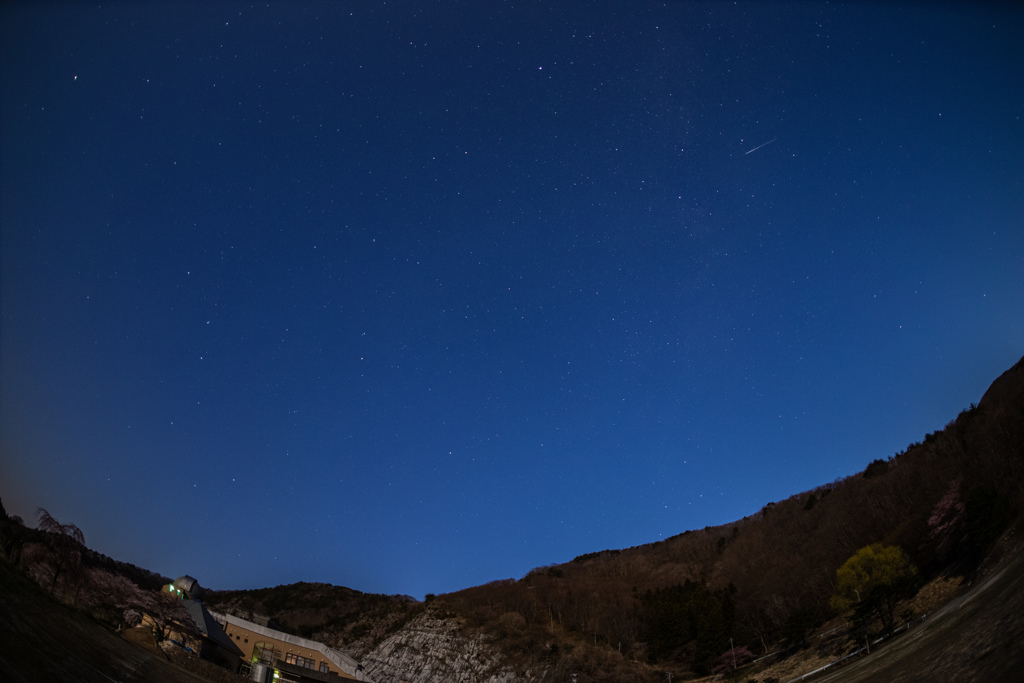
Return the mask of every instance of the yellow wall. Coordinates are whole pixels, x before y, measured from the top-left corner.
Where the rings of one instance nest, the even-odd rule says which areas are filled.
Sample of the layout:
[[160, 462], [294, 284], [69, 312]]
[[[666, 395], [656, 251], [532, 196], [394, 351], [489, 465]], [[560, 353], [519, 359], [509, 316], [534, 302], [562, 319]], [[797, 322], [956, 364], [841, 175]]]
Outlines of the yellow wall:
[[238, 648], [243, 652], [245, 662], [252, 662], [254, 646], [258, 643], [270, 643], [280, 654], [282, 662], [288, 653], [314, 660], [313, 671], [320, 671], [321, 662], [326, 662], [330, 671], [336, 673], [343, 678], [354, 679], [350, 675], [342, 671], [319, 651], [278, 640], [266, 635], [250, 632], [239, 626], [228, 622], [225, 626], [225, 631]]

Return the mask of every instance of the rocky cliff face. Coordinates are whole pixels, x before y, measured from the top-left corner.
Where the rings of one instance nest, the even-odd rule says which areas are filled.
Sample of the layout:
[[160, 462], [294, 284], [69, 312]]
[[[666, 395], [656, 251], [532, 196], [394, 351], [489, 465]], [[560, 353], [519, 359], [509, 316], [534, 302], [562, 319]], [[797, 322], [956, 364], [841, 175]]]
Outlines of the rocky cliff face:
[[376, 683], [522, 683], [529, 679], [518, 677], [510, 668], [502, 666], [498, 651], [489, 645], [483, 636], [463, 634], [453, 620], [442, 620], [428, 613], [413, 619], [400, 630], [387, 638], [375, 649], [362, 657], [361, 662], [368, 677]]

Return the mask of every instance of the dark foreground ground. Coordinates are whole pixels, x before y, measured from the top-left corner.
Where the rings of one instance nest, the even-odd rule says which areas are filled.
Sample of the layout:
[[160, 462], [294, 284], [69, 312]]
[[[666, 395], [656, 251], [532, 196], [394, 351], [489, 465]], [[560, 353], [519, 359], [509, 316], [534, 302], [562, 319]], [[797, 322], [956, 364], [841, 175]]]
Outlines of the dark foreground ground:
[[917, 683], [1024, 681], [1024, 543], [1011, 537], [1003, 540], [1008, 555], [976, 580], [971, 589], [930, 616], [920, 625], [868, 655], [840, 668], [812, 678], [813, 683]]
[[113, 683], [157, 682], [178, 683], [206, 683], [207, 679], [198, 677], [169, 661], [165, 657], [126, 641], [89, 618], [57, 602], [4, 561], [0, 559], [0, 679], [6, 683]]

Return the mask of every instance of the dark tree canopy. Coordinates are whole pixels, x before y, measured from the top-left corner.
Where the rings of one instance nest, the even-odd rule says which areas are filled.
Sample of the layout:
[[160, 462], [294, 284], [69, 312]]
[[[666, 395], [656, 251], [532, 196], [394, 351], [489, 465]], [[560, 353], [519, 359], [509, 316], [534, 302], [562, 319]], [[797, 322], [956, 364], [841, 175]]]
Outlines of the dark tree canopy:
[[702, 584], [688, 580], [683, 584], [646, 592], [643, 600], [646, 612], [647, 636], [650, 657], [654, 660], [671, 657], [678, 657], [684, 652], [690, 655], [691, 664], [697, 673], [707, 673], [718, 656], [728, 649], [734, 615], [734, 609], [731, 596], [728, 590], [710, 591]]

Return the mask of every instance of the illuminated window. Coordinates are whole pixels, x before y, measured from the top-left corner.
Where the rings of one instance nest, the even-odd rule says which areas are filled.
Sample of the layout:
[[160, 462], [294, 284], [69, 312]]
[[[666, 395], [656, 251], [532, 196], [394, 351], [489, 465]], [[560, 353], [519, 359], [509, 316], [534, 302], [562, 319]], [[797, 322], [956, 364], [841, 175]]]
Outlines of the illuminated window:
[[281, 652], [274, 647], [272, 643], [261, 643], [254, 644], [252, 663], [261, 663], [273, 665], [275, 661], [281, 658]]
[[286, 663], [295, 665], [309, 669], [315, 669], [316, 664], [314, 659], [302, 657], [293, 653], [287, 653], [285, 659]]

